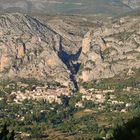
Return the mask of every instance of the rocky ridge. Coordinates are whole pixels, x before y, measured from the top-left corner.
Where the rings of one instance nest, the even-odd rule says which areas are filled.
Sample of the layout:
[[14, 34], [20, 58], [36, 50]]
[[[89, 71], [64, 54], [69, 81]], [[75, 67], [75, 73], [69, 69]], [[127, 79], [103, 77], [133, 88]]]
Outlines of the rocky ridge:
[[[17, 77], [31, 78], [35, 78], [39, 80], [44, 80], [49, 82], [54, 81], [68, 86], [70, 82], [69, 77], [73, 77], [74, 81], [74, 77], [72, 71], [73, 65], [71, 64], [70, 66], [70, 60], [73, 56], [76, 57], [78, 56], [74, 55], [70, 55], [63, 49], [65, 45], [64, 41], [62, 40], [64, 39], [60, 34], [55, 32], [55, 31], [45, 24], [42, 23], [36, 19], [26, 15], [18, 14], [6, 14], [0, 16], [0, 76], [4, 78], [8, 77], [12, 78]], [[72, 41], [71, 44], [73, 44]]]
[[131, 17], [127, 16], [129, 17], [123, 17], [119, 19], [116, 19], [106, 25], [90, 31], [86, 34], [84, 39], [83, 42], [83, 52], [85, 56], [84, 59], [83, 70], [81, 73], [81, 79], [84, 81], [90, 81], [94, 79], [98, 79], [105, 78], [113, 77], [126, 71], [127, 72], [131, 70], [132, 69], [136, 69], [140, 67], [140, 26], [139, 21], [140, 23], [140, 18], [138, 17]]
[[86, 0], [87, 1], [79, 0], [76, 1], [72, 0], [53, 0], [55, 1], [49, 0], [23, 0], [25, 1], [17, 0], [11, 0], [13, 1], [7, 0], [1, 0], [0, 3], [0, 12], [19, 12], [31, 14], [30, 13], [50, 14], [70, 14], [68, 15], [75, 14], [83, 14], [90, 15], [98, 13], [113, 15], [124, 13], [129, 11], [133, 9], [130, 8], [137, 8], [139, 4], [139, 0], [134, 0], [131, 2], [127, 0]]
[[[50, 82], [58, 83], [67, 87], [78, 90], [78, 83], [82, 82], [86, 82], [98, 79], [114, 77], [116, 75], [124, 73], [131, 74], [133, 73], [133, 69], [138, 69], [140, 66], [140, 17], [124, 17], [100, 24], [96, 21], [91, 24], [89, 28], [85, 28], [80, 22], [77, 22], [78, 26], [78, 30], [76, 30], [75, 26], [70, 22], [57, 18], [46, 21], [48, 22], [43, 22], [35, 18], [29, 16], [15, 13], [17, 14], [5, 14], [0, 16], [0, 78], [34, 78], [46, 82]], [[81, 29], [81, 32], [78, 31]]]

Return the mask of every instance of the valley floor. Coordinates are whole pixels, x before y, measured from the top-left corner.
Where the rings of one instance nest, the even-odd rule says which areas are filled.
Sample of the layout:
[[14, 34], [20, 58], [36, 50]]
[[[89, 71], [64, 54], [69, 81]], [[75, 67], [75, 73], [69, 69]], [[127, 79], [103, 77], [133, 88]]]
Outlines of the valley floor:
[[[14, 91], [17, 95], [20, 94], [19, 91], [26, 95], [28, 91], [33, 90], [34, 86], [30, 80], [30, 85], [27, 84], [29, 79], [25, 80], [20, 80], [23, 82], [9, 81], [1, 81], [0, 100], [0, 123], [2, 128], [5, 122], [7, 124], [10, 131], [15, 130], [16, 134], [15, 139], [33, 139], [64, 140], [76, 140], [87, 139], [87, 140], [100, 138], [108, 140], [114, 137], [115, 128], [119, 126], [123, 126], [126, 122], [134, 117], [138, 116], [140, 111], [140, 87], [139, 78], [137, 78], [133, 75], [134, 76], [122, 80], [118, 83], [118, 78], [104, 80], [99, 83], [84, 83], [81, 92], [74, 93], [74, 96], [68, 96], [64, 94], [60, 94], [59, 98], [61, 102], [50, 102], [41, 98], [42, 99], [32, 98], [26, 98], [15, 103], [16, 96], [12, 96]], [[53, 91], [55, 88], [57, 92], [64, 88], [60, 87], [54, 86], [48, 86], [48, 91]], [[44, 86], [39, 83], [35, 85], [40, 88], [37, 90], [42, 90]], [[137, 75], [140, 73], [137, 71]], [[34, 93], [36, 90], [34, 88]]]

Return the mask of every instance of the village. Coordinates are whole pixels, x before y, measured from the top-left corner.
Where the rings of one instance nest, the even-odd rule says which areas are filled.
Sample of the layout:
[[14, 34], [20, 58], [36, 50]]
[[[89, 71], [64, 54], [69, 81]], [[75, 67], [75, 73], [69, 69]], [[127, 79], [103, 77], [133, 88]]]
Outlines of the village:
[[[12, 91], [10, 95], [9, 96], [14, 99], [13, 100], [14, 102], [19, 103], [27, 99], [28, 100], [41, 100], [48, 101], [50, 103], [56, 103], [60, 104], [62, 103], [60, 97], [63, 96], [71, 97], [73, 95], [77, 93], [73, 93], [69, 88], [65, 87], [55, 87], [51, 88], [46, 85], [47, 86], [33, 86], [31, 90], [27, 89], [23, 92], [20, 90], [16, 91]], [[82, 101], [86, 100], [90, 100], [94, 102], [101, 103], [103, 103], [105, 100], [105, 94], [108, 93], [113, 93], [116, 91], [114, 90], [107, 90], [91, 89], [87, 90], [82, 87], [81, 86], [79, 91], [82, 95]], [[23, 84], [22, 86], [24, 86]]]
[[66, 88], [61, 87], [56, 89], [49, 89], [46, 85], [45, 87], [41, 87], [37, 86], [38, 87], [34, 87], [33, 90], [25, 90], [25, 93], [21, 92], [22, 91], [13, 92], [9, 95], [13, 97], [15, 102], [18, 103], [24, 101], [25, 99], [30, 100], [30, 99], [33, 100], [42, 100], [50, 102], [48, 103], [52, 103], [54, 102], [60, 104], [61, 104], [61, 100], [60, 97], [64, 95], [64, 96], [68, 96], [68, 97], [72, 95], [72, 92], [70, 91]]
[[[38, 87], [33, 87], [32, 90], [25, 90], [25, 92], [21, 92], [20, 90], [15, 92], [11, 92], [10, 97], [12, 97], [14, 102], [19, 103], [27, 99], [28, 100], [41, 100], [48, 101], [50, 103], [55, 103], [62, 104], [60, 97], [63, 96], [71, 97], [74, 93], [72, 91], [65, 87], [53, 88], [49, 88], [46, 86], [42, 87], [36, 86]], [[82, 100], [80, 101], [88, 100], [92, 101], [96, 103], [103, 103], [105, 100], [106, 94], [109, 93], [113, 93], [115, 92], [114, 88], [113, 90], [106, 90], [92, 89], [87, 90], [82, 87], [81, 87], [79, 92], [82, 94]], [[81, 103], [77, 103], [76, 107], [82, 107]]]
[[[74, 94], [72, 91], [65, 87], [50, 88], [47, 86], [42, 86], [44, 87], [38, 86], [34, 87], [33, 86], [32, 90], [27, 90], [26, 88], [25, 92], [20, 91], [20, 90], [16, 92], [15, 91], [11, 92], [12, 93], [8, 96], [12, 97], [14, 102], [19, 103], [23, 102], [25, 100], [35, 100], [39, 101], [42, 100], [46, 101], [50, 103], [55, 103], [62, 104], [61, 97], [61, 96], [65, 96], [70, 97]], [[106, 96], [108, 93], [112, 94], [111, 96], [110, 94], [110, 99], [107, 101], [110, 102], [112, 104], [123, 104], [123, 102], [116, 101], [115, 99], [115, 95], [113, 95], [115, 93], [115, 89], [106, 90], [96, 89], [92, 88], [87, 90], [82, 87], [81, 86], [79, 92], [82, 94], [81, 99], [82, 97], [81, 101], [77, 102], [75, 105], [75, 107], [83, 108], [83, 102], [87, 100], [87, 101], [91, 101], [97, 104], [103, 104], [106, 100]], [[127, 87], [124, 91], [131, 91], [131, 87]]]

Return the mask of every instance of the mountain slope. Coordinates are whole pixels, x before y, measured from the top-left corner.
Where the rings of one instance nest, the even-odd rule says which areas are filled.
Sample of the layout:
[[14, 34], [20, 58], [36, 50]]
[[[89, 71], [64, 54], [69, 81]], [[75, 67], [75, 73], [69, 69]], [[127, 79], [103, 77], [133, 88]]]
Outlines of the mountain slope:
[[135, 17], [135, 16], [131, 17], [127, 16], [128, 17], [123, 17], [119, 19], [116, 19], [104, 26], [100, 26], [97, 30], [97, 28], [90, 31], [86, 34], [83, 43], [83, 53], [85, 54], [82, 72], [79, 74], [81, 75], [80, 79], [83, 81], [90, 81], [95, 79], [99, 79], [113, 77], [117, 75], [126, 74], [133, 73], [133, 70], [138, 69], [140, 66], [140, 26], [139, 21], [140, 23], [140, 18], [139, 16]]
[[61, 85], [70, 86], [74, 89], [78, 90], [78, 84], [81, 82], [86, 82], [90, 81], [104, 78], [108, 78], [123, 74], [127, 76], [128, 75], [134, 73], [134, 70], [140, 68], [140, 17], [130, 16], [124, 17], [103, 23], [98, 21], [90, 22], [84, 18], [77, 17], [71, 16], [73, 17], [57, 17], [47, 20], [47, 23], [41, 21], [27, 15], [17, 14], [5, 14], [0, 16], [0, 77], [4, 79], [7, 78], [32, 78], [51, 83], [53, 82]]
[[130, 11], [131, 9], [127, 4], [127, 2], [122, 3], [120, 0], [80, 0], [74, 1], [76, 0], [53, 0], [55, 1], [49, 0], [28, 0], [24, 1], [16, 0], [12, 1], [6, 0], [7, 1], [4, 0], [0, 1], [1, 9], [1, 11], [14, 12], [25, 12], [29, 14], [30, 13], [39, 13], [44, 14], [42, 13], [53, 14], [83, 14], [90, 15], [99, 13], [112, 15], [116, 14], [114, 15], [122, 14], [122, 13]]
[[[65, 44], [67, 41], [69, 44], [69, 40], [64, 38], [47, 25], [42, 23], [36, 19], [26, 15], [18, 14], [6, 14], [0, 16], [0, 74], [1, 78], [13, 78], [17, 77], [24, 78], [34, 78], [39, 80], [43, 80], [49, 82], [57, 82], [67, 86], [71, 83], [74, 83], [75, 81], [73, 73], [71, 69], [74, 69], [74, 65], [70, 64], [69, 60], [76, 56], [76, 50], [73, 55], [64, 50]], [[71, 40], [71, 45], [74, 46], [74, 45]]]
[[122, 0], [123, 3], [127, 5], [133, 9], [140, 8], [140, 0]]

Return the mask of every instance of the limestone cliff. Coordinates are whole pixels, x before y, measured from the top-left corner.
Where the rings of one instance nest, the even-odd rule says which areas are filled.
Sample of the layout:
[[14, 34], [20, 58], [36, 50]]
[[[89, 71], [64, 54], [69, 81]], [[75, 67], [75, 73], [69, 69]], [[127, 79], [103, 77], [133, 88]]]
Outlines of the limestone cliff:
[[79, 82], [86, 82], [98, 79], [113, 77], [121, 73], [126, 72], [130, 73], [132, 69], [136, 69], [140, 68], [140, 16], [124, 17], [117, 19], [112, 20], [105, 23], [101, 26], [96, 25], [96, 21], [89, 24], [89, 21], [84, 22], [82, 18], [75, 18], [71, 16], [72, 20], [65, 17], [63, 19], [56, 18], [49, 20], [43, 22], [33, 17], [27, 15], [17, 14], [5, 14], [0, 16], [0, 78], [33, 78], [47, 82], [54, 82], [62, 84], [60, 85], [70, 86], [74, 89], [78, 90], [78, 86]]
[[86, 54], [84, 58], [84, 62], [82, 71], [79, 76], [80, 81], [85, 81], [83, 82], [94, 80], [92, 79], [97, 79], [113, 77], [116, 75], [125, 71], [129, 71], [129, 69], [136, 69], [140, 67], [140, 55], [139, 51], [140, 45], [140, 17], [123, 17], [119, 19], [116, 19], [102, 27], [102, 30], [100, 27], [92, 30], [87, 33], [88, 37], [87, 36], [82, 40], [86, 43], [83, 44], [83, 49]]
[[46, 24], [41, 23], [41, 22], [36, 19], [26, 15], [18, 14], [6, 14], [0, 16], [0, 71], [0, 77], [3, 78], [13, 78], [17, 77], [26, 78], [33, 78], [50, 82], [53, 81], [60, 83], [67, 86], [73, 82], [69, 78], [71, 74], [70, 69], [68, 69], [66, 64], [62, 61], [59, 55], [64, 55], [59, 52], [60, 47], [61, 47], [61, 51], [63, 51], [63, 47], [64, 45], [62, 41], [62, 36], [58, 33], [57, 33]]

